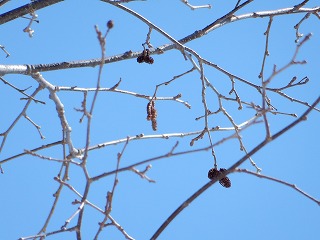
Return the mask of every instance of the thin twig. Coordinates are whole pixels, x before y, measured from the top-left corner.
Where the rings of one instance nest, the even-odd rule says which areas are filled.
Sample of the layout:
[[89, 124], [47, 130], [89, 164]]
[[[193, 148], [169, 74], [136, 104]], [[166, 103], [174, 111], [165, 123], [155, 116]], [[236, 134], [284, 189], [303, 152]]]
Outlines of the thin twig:
[[77, 227], [75, 226], [73, 227], [71, 227], [66, 229], [62, 229], [46, 233], [40, 233], [36, 235], [24, 237], [19, 238], [18, 240], [25, 240], [32, 239], [34, 240], [39, 238], [40, 240], [44, 239], [48, 236], [54, 235], [59, 233], [66, 232], [72, 232], [77, 230]]
[[[42, 234], [46, 233], [47, 226], [48, 226], [51, 219], [52, 218], [59, 200], [61, 195], [60, 195], [64, 185], [61, 182], [56, 192], [53, 194], [54, 198], [55, 198], [48, 215], [46, 219], [44, 224], [38, 233], [38, 234]], [[64, 169], [63, 177], [62, 178], [62, 182], [66, 181], [68, 179], [69, 171], [69, 164], [62, 163], [61, 170], [59, 174], [61, 174]], [[60, 179], [60, 175], [58, 178]]]
[[[83, 162], [84, 167], [85, 165], [87, 160], [88, 154], [88, 150], [90, 142], [91, 124], [93, 112], [97, 98], [99, 91], [100, 87], [101, 77], [103, 66], [102, 60], [105, 58], [105, 45], [106, 41], [105, 37], [103, 37], [102, 33], [98, 28], [96, 25], [95, 28], [101, 50], [101, 61], [98, 72], [98, 77], [96, 87], [91, 105], [90, 110], [86, 115], [88, 119], [87, 126], [86, 141], [86, 145], [84, 151], [84, 155], [82, 160]], [[105, 35], [106, 36], [108, 32], [108, 30]]]
[[25, 153], [30, 155], [33, 156], [37, 157], [41, 159], [55, 162], [64, 163], [70, 163], [80, 166], [80, 163], [76, 162], [72, 160], [64, 160], [51, 157], [48, 157], [43, 155], [37, 154], [38, 153], [31, 151], [33, 150], [29, 150], [25, 149], [24, 151]]
[[41, 139], [45, 139], [45, 137], [42, 133], [40, 129], [41, 129], [41, 126], [37, 125], [30, 117], [25, 114], [24, 115], [24, 116], [37, 130], [41, 138]]
[[309, 0], [305, 0], [301, 2], [301, 3], [294, 6], [295, 9], [299, 9], [304, 6], [308, 1], [309, 3]]
[[33, 100], [36, 104], [37, 103], [45, 104], [45, 102], [38, 100], [27, 94], [24, 92], [28, 89], [20, 89], [16, 87], [12, 84], [6, 81], [4, 78], [0, 77], [0, 79], [3, 83], [8, 85], [22, 94], [27, 97], [28, 100], [29, 98]]
[[[171, 133], [161, 134], [151, 135], [137, 134], [137, 135], [130, 137], [129, 136], [129, 141], [139, 140], [145, 139], [143, 140], [150, 139], [166, 139], [179, 137], [179, 138], [201, 134], [204, 131], [202, 130], [198, 131], [189, 132]], [[98, 144], [99, 145], [91, 146], [88, 150], [88, 151], [92, 151], [93, 150], [103, 148], [112, 145], [116, 145], [127, 141], [127, 138], [124, 138], [116, 140], [107, 142]], [[254, 116], [254, 117], [238, 125], [238, 129], [242, 129], [256, 122], [258, 116]], [[217, 126], [209, 129], [209, 131], [213, 132], [214, 131], [234, 131], [234, 127], [223, 127]], [[83, 149], [79, 150], [83, 152]]]
[[[36, 152], [40, 150], [52, 147], [58, 145], [63, 144], [63, 141], [58, 141], [44, 145], [41, 146], [37, 148], [30, 150], [29, 151], [34, 153], [35, 152]], [[14, 155], [8, 158], [4, 159], [0, 161], [0, 165], [16, 158], [18, 158], [27, 154], [28, 154], [28, 153], [24, 151], [25, 152], [19, 153], [21, 154]]]
[[[134, 238], [133, 238], [127, 234], [123, 228], [122, 228], [120, 224], [115, 221], [113, 217], [109, 214], [108, 218], [111, 220], [112, 224], [113, 225], [124, 235], [126, 239], [134, 240]], [[58, 178], [55, 178], [55, 180], [62, 184], [66, 186], [80, 198], [83, 199], [83, 196], [72, 186], [64, 181], [62, 181]], [[90, 206], [99, 212], [105, 215], [105, 211], [93, 204], [88, 200], [86, 198], [85, 203], [86, 204]], [[81, 201], [76, 200], [72, 203], [75, 204], [81, 204]]]
[[105, 215], [103, 221], [99, 223], [99, 228], [94, 238], [94, 240], [97, 240], [104, 227], [109, 225], [106, 225], [107, 220], [110, 219], [110, 214], [112, 210], [112, 204], [115, 191], [117, 185], [119, 181], [118, 178], [118, 172], [120, 164], [120, 161], [129, 142], [128, 140], [127, 140], [121, 152], [122, 153], [118, 153], [117, 158], [116, 173], [115, 173], [113, 186], [111, 192], [107, 192], [105, 209], [104, 214]]
[[43, 88], [40, 84], [35, 91], [33, 93], [25, 105], [21, 112], [11, 124], [6, 131], [0, 134], [0, 136], [3, 136], [2, 142], [0, 148], [0, 152], [1, 152], [3, 148], [7, 138], [10, 132], [14, 127], [23, 115], [24, 117], [29, 106], [33, 100], [32, 99], [36, 96], [38, 92], [42, 90]]
[[10, 55], [9, 53], [5, 48], [5, 46], [1, 45], [0, 46], [0, 47], [5, 54], [6, 52], [6, 57], [7, 59]]
[[258, 173], [256, 173], [246, 169], [242, 169], [236, 168], [234, 171], [234, 172], [245, 173], [256, 176], [257, 177], [266, 179], [277, 182], [284, 185], [292, 188], [300, 193], [313, 201], [319, 205], [320, 205], [320, 200], [318, 200], [302, 190], [295, 185], [296, 184], [289, 183], [283, 180], [268, 176]]
[[272, 73], [264, 82], [264, 84], [268, 85], [273, 79], [276, 76], [287, 69], [293, 65], [298, 64], [306, 64], [306, 61], [297, 61], [296, 59], [300, 49], [307, 41], [309, 41], [312, 36], [312, 33], [308, 33], [304, 38], [296, 47], [295, 51], [291, 59], [287, 64], [282, 67], [278, 69], [276, 69], [276, 65], [274, 68]]
[[303, 33], [302, 35], [299, 31], [300, 26], [304, 21], [310, 17], [311, 13], [307, 13], [294, 27], [295, 30], [296, 28], [296, 38], [295, 42], [298, 43], [301, 37], [303, 37]]
[[[153, 99], [159, 101], [175, 101], [182, 104], [190, 109], [191, 107], [191, 105], [186, 101], [184, 101], [180, 99], [175, 96], [169, 97], [159, 97], [151, 96], [139, 93], [118, 89], [113, 87], [109, 88], [104, 88], [100, 87], [98, 91], [102, 92], [107, 91], [105, 92], [109, 91], [124, 94], [130, 95], [138, 98], [142, 98], [150, 101], [151, 100]], [[81, 92], [85, 93], [88, 92], [97, 91], [97, 89], [95, 88], [90, 88], [70, 87], [65, 87], [61, 86], [57, 88], [60, 90], [58, 91], [68, 91]], [[78, 108], [77, 111], [83, 111], [83, 109], [79, 110]], [[164, 82], [163, 84], [159, 84], [161, 85], [165, 84], [166, 85]]]
[[262, 93], [262, 115], [264, 120], [266, 133], [266, 139], [269, 139], [271, 135], [270, 130], [269, 124], [267, 116], [266, 102], [268, 98], [267, 99], [266, 90], [267, 83], [264, 79], [264, 70], [267, 56], [269, 56], [269, 48], [268, 50], [269, 44], [269, 39], [271, 27], [273, 21], [273, 17], [270, 17], [268, 24], [267, 29], [264, 34], [266, 37], [265, 49], [263, 58], [261, 70], [259, 76], [260, 79], [261, 77]]
[[23, 30], [23, 32], [29, 33], [28, 34], [30, 38], [33, 37], [34, 31], [35, 30], [31, 29], [31, 27], [34, 21], [35, 22], [39, 22], [36, 20], [38, 17], [38, 15], [33, 11], [31, 11], [30, 14], [31, 18], [27, 18], [29, 19], [29, 25], [28, 23], [27, 28], [26, 26]]
[[191, 10], [194, 10], [202, 8], [208, 8], [210, 9], [212, 7], [211, 4], [201, 5], [196, 5], [198, 6], [192, 5], [190, 4], [188, 0], [181, 0], [181, 2], [182, 2], [189, 7], [190, 7]]
[[145, 170], [141, 171], [140, 171], [133, 167], [134, 168], [131, 168], [132, 171], [137, 174], [142, 178], [147, 180], [147, 181], [151, 183], [155, 183], [156, 181], [150, 178], [146, 175], [146, 172], [150, 170], [152, 166], [152, 164], [151, 166], [150, 164], [146, 166]]

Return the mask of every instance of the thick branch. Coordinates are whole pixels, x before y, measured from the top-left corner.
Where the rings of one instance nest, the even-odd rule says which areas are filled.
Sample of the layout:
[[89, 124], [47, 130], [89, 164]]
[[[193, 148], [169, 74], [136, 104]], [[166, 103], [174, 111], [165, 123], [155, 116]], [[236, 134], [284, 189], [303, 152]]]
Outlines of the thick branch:
[[[177, 41], [179, 43], [179, 47], [183, 44], [201, 37], [206, 34], [228, 23], [246, 19], [251, 18], [261, 18], [280, 15], [284, 15], [298, 13], [316, 13], [320, 11], [320, 7], [310, 8], [304, 8], [296, 9], [293, 7], [291, 8], [287, 8], [275, 10], [267, 11], [255, 12], [241, 15], [237, 16], [230, 14], [236, 12], [234, 10], [222, 17], [200, 30], [198, 30], [191, 34]], [[91, 67], [97, 66], [101, 64], [101, 58], [94, 59], [79, 61], [74, 61], [55, 63], [46, 64], [24, 65], [0, 65], [0, 74], [24, 74], [29, 75], [33, 72], [40, 72], [74, 68]], [[129, 59], [136, 58], [141, 55], [142, 51], [137, 52], [133, 52], [130, 50], [122, 54], [106, 57], [103, 62], [105, 64], [116, 62]], [[165, 44], [159, 47], [154, 50], [150, 51], [150, 55], [156, 54], [160, 54], [166, 51], [174, 49], [177, 45], [176, 41], [171, 44]], [[246, 2], [237, 7], [237, 10], [239, 10]], [[204, 63], [209, 64], [205, 60]], [[0, 23], [1, 21], [1, 14], [0, 16]], [[152, 27], [154, 28], [154, 24]]]
[[15, 19], [19, 17], [23, 16], [29, 13], [31, 13], [37, 10], [57, 3], [62, 1], [64, 0], [39, 0], [32, 2], [10, 11], [0, 15], [0, 25]]

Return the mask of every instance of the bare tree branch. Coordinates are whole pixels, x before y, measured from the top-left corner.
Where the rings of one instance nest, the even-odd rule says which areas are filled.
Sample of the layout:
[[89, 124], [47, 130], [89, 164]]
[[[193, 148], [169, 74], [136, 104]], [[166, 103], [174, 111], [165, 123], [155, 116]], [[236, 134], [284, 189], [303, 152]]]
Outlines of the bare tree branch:
[[[192, 202], [217, 181], [227, 188], [232, 186], [226, 175], [235, 172], [242, 172], [283, 184], [295, 190], [320, 205], [318, 200], [294, 185], [283, 180], [259, 174], [261, 170], [252, 159], [253, 155], [280, 136], [306, 119], [311, 111], [320, 111], [316, 106], [320, 101], [320, 96], [312, 105], [306, 101], [307, 95], [298, 95], [299, 99], [289, 96], [294, 91], [309, 87], [315, 83], [313, 73], [290, 73], [278, 87], [269, 86], [283, 72], [295, 71], [292, 66], [300, 67], [307, 62], [297, 59], [300, 48], [310, 39], [311, 33], [304, 37], [299, 28], [314, 16], [319, 20], [320, 7], [304, 7], [310, 0], [302, 0], [297, 4], [286, 8], [262, 11], [253, 4], [254, 0], [237, 0], [228, 4], [231, 8], [201, 26], [178, 38], [175, 31], [168, 33], [161, 21], [154, 22], [148, 13], [136, 10], [137, 5], [145, 7], [146, 1], [142, 4], [135, 0], [100, 0], [110, 5], [101, 4], [128, 15], [146, 27], [146, 37], [141, 40], [142, 47], [111, 56], [106, 55], [106, 38], [115, 23], [111, 20], [106, 23], [106, 31], [102, 31], [95, 25], [95, 31], [99, 44], [101, 54], [100, 58], [59, 62], [46, 64], [0, 64], [0, 80], [6, 85], [24, 95], [20, 100], [25, 100], [21, 110], [15, 118], [9, 120], [9, 126], [0, 136], [2, 140], [0, 151], [6, 146], [11, 155], [0, 161], [0, 172], [3, 173], [2, 165], [25, 155], [58, 167], [54, 179], [57, 185], [50, 208], [38, 234], [19, 239], [41, 239], [66, 232], [72, 232], [77, 240], [82, 240], [87, 233], [86, 225], [87, 209], [95, 211], [100, 220], [94, 230], [92, 238], [97, 239], [110, 226], [114, 226], [125, 239], [133, 239], [119, 222], [113, 207], [118, 207], [117, 196], [121, 189], [118, 183], [121, 175], [133, 173], [151, 183], [155, 182], [149, 175], [152, 162], [197, 153], [212, 151], [208, 162], [213, 165], [210, 180], [181, 204], [155, 232], [151, 239], [156, 239], [179, 214]], [[187, 43], [206, 36], [217, 29], [238, 21], [249, 19], [258, 21], [261, 17], [270, 20], [265, 30], [265, 43], [258, 79], [250, 77], [251, 71], [243, 77], [232, 70], [232, 66], [220, 66], [211, 60], [205, 46]], [[269, 33], [277, 29], [276, 24], [272, 24], [279, 16], [292, 15], [299, 14], [294, 22], [296, 46], [291, 58], [281, 67], [274, 66], [270, 75], [266, 77], [270, 42], [278, 35]], [[97, 105], [102, 94], [107, 98], [113, 92], [122, 98], [124, 94], [146, 102], [147, 107], [143, 109], [154, 131], [169, 130], [159, 134], [144, 134], [144, 127], [131, 121], [129, 113], [124, 108], [116, 109], [116, 114], [106, 114], [107, 122], [95, 121]], [[107, 82], [106, 88], [102, 85], [112, 72], [104, 72], [104, 65], [130, 59], [142, 64], [147, 63], [171, 74], [157, 83], [148, 80], [148, 86], [136, 84], [132, 87], [127, 79], [120, 79], [116, 84]], [[51, 143], [29, 150], [26, 146], [18, 150], [19, 154], [10, 151], [12, 146], [6, 140], [22, 117], [39, 132], [38, 142], [47, 137]], [[96, 79], [92, 86], [92, 79], [88, 79], [82, 86], [74, 85], [57, 86], [42, 76], [42, 72], [75, 68], [95, 67], [98, 66]], [[58, 3], [63, 0], [30, 0], [29, 4], [0, 15], [0, 25], [20, 17], [28, 20], [26, 31], [31, 37], [34, 31], [30, 28], [34, 22], [38, 23], [36, 10]], [[143, 146], [145, 140], [163, 140], [186, 137], [181, 145], [178, 141], [158, 155], [145, 156], [129, 155], [129, 161], [121, 160], [130, 141], [136, 141]], [[53, 134], [44, 131], [51, 127], [49, 121], [38, 122], [28, 110], [32, 103], [47, 103], [36, 99], [36, 95], [43, 89], [49, 93], [49, 106], [55, 106], [50, 111], [56, 112], [56, 119], [60, 124]], [[171, 50], [177, 50], [182, 54], [187, 65], [176, 71], [167, 70], [150, 56], [157, 54], [166, 54]], [[244, 152], [242, 157], [226, 170], [217, 166], [221, 164], [217, 146], [235, 140], [234, 149]], [[243, 130], [263, 121], [265, 125], [257, 125], [258, 129], [266, 132], [264, 140], [249, 152], [247, 148], [246, 135], [242, 136]], [[25, 75], [39, 87], [31, 94], [27, 93], [29, 88], [23, 89], [3, 78], [5, 74]], [[61, 219], [57, 229], [48, 229], [56, 224], [54, 217], [59, 216], [58, 207], [64, 200], [64, 189], [77, 197], [72, 203], [70, 212]], [[129, 127], [139, 134], [130, 136], [114, 128], [106, 136], [103, 132], [97, 141], [93, 131], [103, 131], [118, 116], [122, 119], [114, 124], [119, 128]], [[156, 101], [175, 101], [191, 109], [190, 101], [194, 104], [192, 110], [187, 110], [185, 115], [164, 108]], [[296, 120], [282, 129], [273, 136], [274, 118], [271, 114], [285, 118], [293, 116]], [[100, 186], [106, 183], [110, 186], [102, 192], [105, 201], [90, 202], [95, 186]], [[115, 166], [109, 165], [110, 153], [115, 145], [123, 144], [122, 151], [118, 153]], [[282, 105], [288, 100], [293, 102], [293, 107], [300, 104], [307, 109], [298, 119], [298, 113]], [[185, 123], [185, 116], [196, 122], [197, 126], [189, 125], [187, 129], [175, 132], [176, 124]], [[211, 4], [193, 5], [187, 0], [180, 0], [183, 4], [193, 10], [203, 8], [211, 8]], [[257, 172], [237, 168], [242, 164], [248, 159]], [[169, 123], [162, 129], [157, 129], [157, 122], [167, 119]], [[119, 84], [130, 86], [134, 89], [122, 90]], [[12, 107], [6, 101], [9, 96], [3, 95], [5, 107]], [[10, 54], [4, 46], [0, 45], [7, 58]], [[75, 125], [74, 121], [78, 120], [80, 111], [80, 123], [86, 120], [84, 124]], [[95, 158], [101, 158], [103, 165], [96, 165]], [[63, 140], [54, 142], [50, 141], [50, 136]], [[81, 96], [77, 103], [73, 102], [79, 92]], [[247, 6], [254, 10], [243, 14]], [[0, 0], [0, 7], [9, 1]], [[149, 67], [146, 74], [155, 74]], [[125, 107], [136, 107], [129, 103], [125, 103]], [[184, 80], [194, 79], [192, 85]], [[127, 29], [119, 29], [117, 33], [123, 33]], [[160, 88], [167, 92], [160, 96]], [[103, 148], [101, 157], [97, 151]], [[185, 7], [180, 3], [180, 8], [186, 11]], [[26, 136], [19, 132], [18, 138]], [[137, 149], [130, 149], [135, 155]], [[76, 144], [81, 144], [80, 148], [76, 148]], [[138, 78], [146, 76], [142, 73]], [[162, 113], [158, 117], [158, 109]], [[30, 13], [31, 17], [23, 16]], [[15, 59], [9, 58], [8, 63]], [[216, 14], [219, 9], [214, 9]]]
[[302, 190], [295, 185], [296, 184], [289, 183], [283, 180], [268, 176], [258, 173], [256, 173], [246, 169], [240, 169], [236, 168], [234, 171], [234, 172], [245, 173], [256, 176], [257, 177], [266, 179], [272, 181], [274, 181], [289, 187], [292, 188], [297, 191], [301, 194], [305, 196], [319, 205], [320, 205], [320, 200], [318, 200]]
[[[306, 110], [299, 118], [270, 137], [270, 139], [266, 139], [259, 144], [243, 157], [235, 163], [226, 171], [221, 175], [221, 179], [222, 178], [234, 170], [243, 163], [250, 157], [271, 142], [276, 139], [295, 126], [306, 119], [307, 116], [320, 101], [320, 97], [318, 97], [311, 106], [311, 107]], [[151, 240], [156, 240], [159, 236], [174, 219], [192, 202], [216, 182], [218, 181], [218, 179], [214, 179], [207, 183], [198, 190], [191, 196], [180, 205], [163, 223], [152, 236]]]
[[210, 9], [212, 7], [211, 4], [202, 5], [194, 6], [196, 5], [191, 5], [188, 0], [181, 0], [183, 3], [189, 7], [190, 7], [191, 10], [194, 10], [202, 8], [208, 8]]
[[34, 13], [34, 11], [44, 8], [62, 1], [64, 0], [38, 0], [36, 1], [32, 1], [31, 3], [27, 4], [15, 9], [8, 12], [4, 13], [0, 15], [0, 25], [13, 20], [29, 13]]

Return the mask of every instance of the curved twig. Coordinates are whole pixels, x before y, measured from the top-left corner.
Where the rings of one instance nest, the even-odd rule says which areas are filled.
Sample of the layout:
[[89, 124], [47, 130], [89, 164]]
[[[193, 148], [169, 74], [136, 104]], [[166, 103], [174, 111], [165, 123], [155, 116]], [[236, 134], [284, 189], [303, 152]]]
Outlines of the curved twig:
[[316, 203], [320, 206], [320, 200], [318, 200], [302, 190], [295, 185], [296, 184], [289, 183], [280, 179], [279, 179], [272, 177], [268, 176], [258, 173], [256, 173], [246, 169], [235, 169], [234, 172], [245, 173], [256, 176], [257, 177], [266, 179], [277, 182], [281, 184], [285, 185], [292, 188], [297, 191], [303, 195]]

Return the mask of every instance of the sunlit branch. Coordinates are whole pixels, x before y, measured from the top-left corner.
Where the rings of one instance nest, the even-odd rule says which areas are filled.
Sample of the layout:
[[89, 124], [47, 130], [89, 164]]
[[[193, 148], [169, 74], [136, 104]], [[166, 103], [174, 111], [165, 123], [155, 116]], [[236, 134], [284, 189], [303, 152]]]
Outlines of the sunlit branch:
[[[99, 145], [92, 146], [88, 148], [88, 151], [91, 151], [97, 149], [103, 148], [111, 145], [115, 145], [126, 142], [127, 140], [132, 141], [136, 140], [157, 139], [164, 139], [175, 138], [179, 137], [180, 138], [194, 135], [198, 135], [202, 133], [203, 131], [202, 129], [201, 131], [187, 132], [174, 133], [170, 133], [151, 135], [137, 134], [137, 135], [126, 138], [116, 140], [98, 144]], [[258, 118], [258, 116], [256, 116], [238, 125], [237, 126], [239, 130], [240, 130], [256, 122]], [[234, 131], [234, 127], [221, 127], [217, 126], [209, 129], [209, 131], [213, 132], [214, 131]]]
[[[275, 10], [263, 11], [254, 12], [240, 15], [237, 16], [233, 14], [244, 6], [253, 1], [247, 1], [240, 5], [235, 9], [207, 26], [179, 40], [183, 44], [203, 36], [214, 30], [223, 26], [230, 23], [247, 19], [254, 18], [261, 18], [284, 15], [290, 14], [307, 13], [317, 13], [320, 11], [320, 7], [308, 8], [295, 8], [295, 7], [279, 9]], [[173, 45], [168, 44], [160, 49], [164, 51], [168, 50], [173, 48]]]
[[50, 161], [54, 162], [65, 163], [70, 163], [80, 166], [80, 163], [76, 162], [72, 160], [64, 160], [55, 158], [42, 155], [38, 154], [37, 153], [32, 151], [33, 150], [25, 150], [24, 152], [27, 154], [37, 157], [41, 159]]
[[[205, 151], [207, 151], [222, 144], [227, 141], [237, 137], [236, 133], [234, 133], [214, 143], [214, 144], [207, 147], [196, 149], [178, 152], [174, 152], [178, 145], [178, 142], [172, 147], [170, 151], [163, 155], [147, 159], [125, 167], [109, 172], [104, 173], [91, 178], [92, 181], [96, 181], [109, 175], [115, 174], [117, 170], [119, 172], [131, 170], [135, 167], [141, 165], [151, 162], [159, 160], [176, 156], [183, 155], [200, 152]], [[259, 123], [257, 120], [258, 116], [253, 119], [244, 126], [243, 125], [241, 130], [244, 130], [253, 124]]]
[[[191, 108], [191, 105], [187, 102], [180, 99], [175, 96], [171, 97], [155, 97], [138, 93], [124, 90], [119, 89], [115, 88], [101, 88], [103, 87], [99, 88], [98, 91], [103, 92], [107, 92], [109, 91], [123, 94], [135, 96], [134, 97], [142, 98], [148, 100], [153, 100], [151, 99], [162, 101], [171, 101], [169, 100], [175, 101], [181, 103], [186, 106], [186, 107]], [[92, 92], [97, 90], [96, 88], [87, 88], [71, 87], [67, 87], [59, 86], [61, 87], [57, 87], [58, 91], [65, 91], [84, 92]]]
[[211, 6], [210, 4], [203, 5], [199, 5], [195, 6], [196, 5], [191, 5], [188, 0], [181, 0], [182, 2], [192, 10], [194, 10], [202, 8], [209, 8], [210, 10]]
[[[257, 12], [245, 14], [237, 16], [233, 16], [236, 11], [237, 11], [252, 1], [253, 0], [245, 2], [221, 18], [209, 25], [210, 27], [206, 26], [206, 27], [200, 30], [195, 31], [191, 34], [177, 41], [181, 45], [201, 37], [206, 34], [226, 24], [250, 18], [263, 18], [273, 16], [301, 13], [311, 13], [316, 15], [320, 11], [320, 7], [310, 8], [301, 8], [297, 9], [293, 7], [275, 10]], [[80, 61], [75, 61], [46, 64], [28, 65], [0, 65], [0, 74], [25, 74], [29, 75], [33, 72], [38, 72], [50, 71], [74, 68], [89, 67], [94, 67], [100, 65], [102, 59], [98, 58], [99, 59], [95, 59]], [[125, 53], [104, 58], [104, 64], [107, 64], [124, 60], [136, 58], [141, 55], [142, 51], [137, 52], [127, 51]], [[176, 43], [171, 44], [167, 44], [157, 47], [154, 51], [150, 51], [150, 54], [159, 54], [165, 51], [171, 50], [176, 47]], [[209, 64], [205, 62], [205, 60], [204, 63]], [[154, 28], [153, 26], [150, 27]]]
[[30, 14], [31, 18], [27, 18], [29, 19], [29, 25], [28, 23], [27, 28], [26, 26], [23, 30], [23, 32], [29, 33], [28, 34], [30, 38], [33, 37], [34, 30], [32, 29], [31, 28], [32, 25], [34, 21], [37, 22], [38, 15], [34, 12], [31, 12]]
[[56, 88], [50, 83], [44, 79], [40, 73], [35, 73], [31, 76], [40, 84], [41, 88], [46, 88], [50, 93], [49, 98], [55, 103], [58, 116], [59, 117], [62, 129], [66, 132], [66, 137], [65, 141], [69, 148], [69, 153], [74, 157], [75, 157], [79, 154], [78, 149], [74, 148], [71, 137], [71, 127], [70, 127], [65, 114], [64, 107], [62, 103], [56, 93]]

